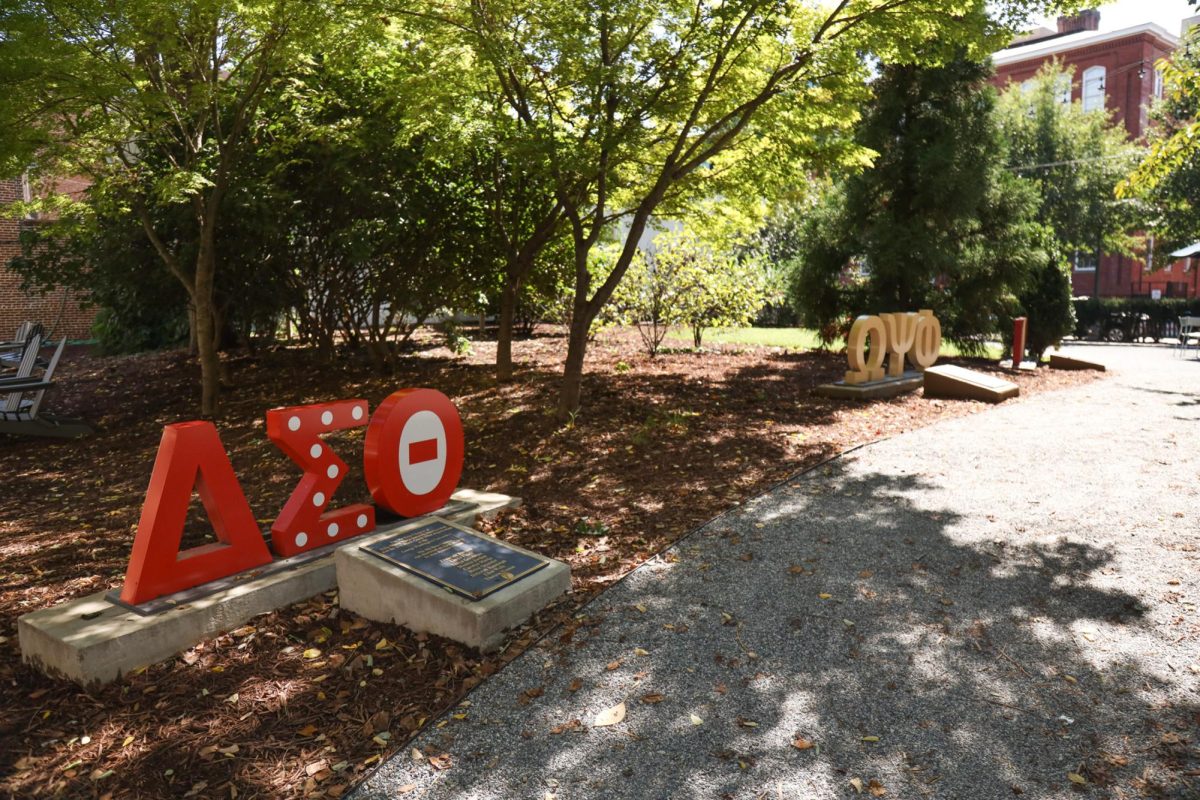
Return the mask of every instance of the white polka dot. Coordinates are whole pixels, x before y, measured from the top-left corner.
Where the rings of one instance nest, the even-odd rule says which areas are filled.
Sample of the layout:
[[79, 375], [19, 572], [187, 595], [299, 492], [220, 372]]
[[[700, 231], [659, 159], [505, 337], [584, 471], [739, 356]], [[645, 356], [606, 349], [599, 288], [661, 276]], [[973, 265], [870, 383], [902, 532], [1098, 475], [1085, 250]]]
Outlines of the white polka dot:
[[296, 535], [295, 539], [295, 543], [297, 547], [304, 547], [308, 541], [308, 537], [306, 533], [301, 532]]
[[333, 412], [326, 410], [321, 414], [321, 420], [323, 424], [328, 425], [333, 422]]
[[288, 428], [292, 431], [297, 431], [301, 426], [301, 422], [298, 416], [292, 416], [288, 421]]
[[352, 416], [354, 420], [360, 420], [364, 415], [364, 410], [362, 406], [354, 406], [352, 410]]
[[324, 450], [320, 444], [313, 444], [310, 449], [310, 456], [313, 458], [318, 458]]
[[332, 464], [327, 467], [327, 476], [331, 479], [335, 478], [339, 475], [339, 470], [338, 465]]
[[334, 537], [338, 535], [339, 529], [339, 525], [336, 523], [332, 523], [327, 527], [327, 532], [329, 537]]
[[366, 527], [368, 523], [368, 516], [365, 514], [361, 514], [357, 517], [356, 521], [358, 528], [362, 529]]
[[312, 500], [313, 504], [318, 507], [322, 506], [325, 502], [325, 496], [322, 492], [318, 492], [313, 495]]

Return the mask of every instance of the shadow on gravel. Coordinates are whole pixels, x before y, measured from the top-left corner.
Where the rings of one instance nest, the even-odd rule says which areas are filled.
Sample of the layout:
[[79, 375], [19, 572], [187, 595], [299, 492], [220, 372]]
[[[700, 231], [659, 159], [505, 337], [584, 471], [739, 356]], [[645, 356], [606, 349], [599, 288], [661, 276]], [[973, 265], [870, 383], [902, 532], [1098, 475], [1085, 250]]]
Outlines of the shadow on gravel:
[[[771, 500], [717, 520], [680, 545], [676, 564], [645, 568], [587, 609], [591, 619], [579, 629], [551, 635], [550, 653], [529, 654], [493, 680], [515, 699], [524, 679], [546, 681], [537, 701], [487, 707], [487, 687], [472, 712], [500, 720], [501, 728], [449, 726], [421, 746], [445, 747], [457, 767], [439, 778], [435, 797], [564, 797], [679, 798], [852, 797], [851, 779], [862, 780], [863, 794], [905, 798], [1197, 797], [1195, 736], [1200, 708], [1170, 702], [1179, 692], [1149, 660], [1159, 642], [1142, 621], [1144, 610], [1136, 594], [1097, 586], [1099, 576], [1111, 569], [1111, 554], [1080, 542], [1043, 535], [1017, 545], [1000, 525], [981, 538], [987, 522], [913, 504], [925, 484], [919, 477], [851, 476], [834, 464], [777, 490]], [[617, 728], [589, 729], [595, 710], [611, 702], [615, 686], [624, 693], [630, 716]], [[400, 766], [390, 779], [387, 766], [359, 797], [379, 797], [423, 773]], [[585, 687], [571, 693], [573, 676]]]

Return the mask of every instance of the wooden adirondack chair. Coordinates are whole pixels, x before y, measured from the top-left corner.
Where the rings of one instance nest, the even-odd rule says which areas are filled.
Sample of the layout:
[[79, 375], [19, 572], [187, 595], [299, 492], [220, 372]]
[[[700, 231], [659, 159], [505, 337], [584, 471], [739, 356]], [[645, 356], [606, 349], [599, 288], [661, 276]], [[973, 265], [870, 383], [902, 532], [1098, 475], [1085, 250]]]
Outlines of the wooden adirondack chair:
[[0, 378], [0, 433], [67, 438], [89, 435], [92, 431], [86, 424], [79, 420], [57, 417], [39, 413], [46, 390], [54, 385], [52, 378], [66, 344], [66, 338], [61, 339], [43, 374], [35, 377], [31, 374], [40, 344], [41, 334], [37, 333], [26, 353], [31, 355], [27, 369], [25, 358], [18, 372], [24, 370], [24, 374], [9, 378]]
[[[39, 338], [38, 348], [45, 339], [43, 328], [40, 324], [25, 322], [18, 329], [18, 338], [11, 342], [0, 343], [0, 376], [12, 377], [12, 371], [19, 368], [26, 357], [32, 337], [36, 334]], [[45, 367], [45, 362], [35, 353], [35, 363]]]

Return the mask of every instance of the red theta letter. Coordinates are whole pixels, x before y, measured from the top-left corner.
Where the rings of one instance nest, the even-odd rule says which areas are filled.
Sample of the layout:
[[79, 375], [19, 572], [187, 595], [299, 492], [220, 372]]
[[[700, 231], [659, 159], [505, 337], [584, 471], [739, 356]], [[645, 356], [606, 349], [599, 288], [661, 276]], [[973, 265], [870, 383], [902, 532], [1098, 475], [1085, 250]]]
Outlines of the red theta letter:
[[272, 548], [280, 556], [287, 557], [373, 530], [375, 526], [374, 508], [366, 504], [358, 504], [322, 513], [345, 476], [347, 465], [319, 438], [321, 433], [367, 425], [367, 401], [349, 400], [330, 403], [272, 409], [266, 413], [268, 437], [305, 472], [272, 527]]
[[[123, 602], [136, 605], [269, 563], [272, 558], [212, 423], [197, 421], [169, 425], [164, 428], [120, 597]], [[179, 552], [179, 548], [193, 487], [197, 490], [219, 542]]]
[[377, 504], [403, 517], [415, 517], [438, 510], [448, 502], [461, 476], [464, 453], [464, 440], [461, 419], [453, 403], [442, 393], [428, 389], [405, 389], [392, 394], [375, 411], [367, 431], [364, 452], [364, 472], [372, 496]]

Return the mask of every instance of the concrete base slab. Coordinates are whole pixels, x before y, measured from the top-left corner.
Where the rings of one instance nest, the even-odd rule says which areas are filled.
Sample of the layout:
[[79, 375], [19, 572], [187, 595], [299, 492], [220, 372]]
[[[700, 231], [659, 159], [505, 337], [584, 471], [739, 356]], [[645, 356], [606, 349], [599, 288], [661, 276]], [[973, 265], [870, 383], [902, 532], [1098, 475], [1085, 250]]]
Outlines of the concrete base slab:
[[982, 373], [951, 365], [938, 365], [926, 370], [923, 396], [933, 398], [968, 399], [996, 403], [1019, 395], [1019, 388], [1017, 384]]
[[[1037, 363], [1033, 361], [1022, 361], [1016, 368], [1016, 370], [1023, 371], [1036, 371], [1037, 367]], [[1011, 359], [1007, 360], [1003, 360], [998, 363], [1000, 367], [1011, 370], [1014, 369]]]
[[487, 652], [496, 650], [505, 638], [505, 631], [520, 624], [570, 589], [570, 572], [566, 564], [506, 543], [515, 550], [549, 561], [547, 566], [479, 600], [467, 600], [361, 548], [421, 523], [406, 523], [386, 532], [374, 533], [357, 540], [358, 546], [341, 548], [335, 558], [342, 607], [373, 621], [401, 624], [414, 631], [432, 633]]
[[840, 381], [835, 383], [818, 386], [815, 390], [816, 395], [833, 398], [866, 400], [895, 397], [921, 388], [924, 378], [921, 372], [907, 371], [900, 376], [854, 385]]
[[[250, 572], [241, 581], [231, 581], [216, 591], [187, 596], [182, 602], [166, 603], [166, 610], [148, 615], [111, 603], [103, 591], [24, 615], [18, 619], [19, 642], [23, 660], [49, 674], [89, 686], [111, 682], [137, 668], [170, 658], [203, 640], [245, 624], [250, 618], [306, 599], [337, 587], [337, 571], [332, 557], [306, 559], [265, 574]], [[444, 518], [461, 523], [473, 524], [477, 518], [520, 505], [519, 498], [460, 489], [452, 498], [468, 504], [462, 511]], [[330, 547], [328, 556], [340, 549], [353, 549], [375, 533]]]
[[1052, 354], [1050, 357], [1050, 367], [1054, 369], [1071, 370], [1087, 370], [1106, 371], [1105, 365], [1081, 359]]

